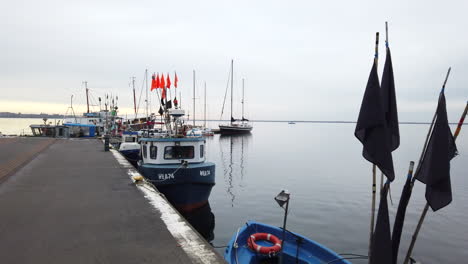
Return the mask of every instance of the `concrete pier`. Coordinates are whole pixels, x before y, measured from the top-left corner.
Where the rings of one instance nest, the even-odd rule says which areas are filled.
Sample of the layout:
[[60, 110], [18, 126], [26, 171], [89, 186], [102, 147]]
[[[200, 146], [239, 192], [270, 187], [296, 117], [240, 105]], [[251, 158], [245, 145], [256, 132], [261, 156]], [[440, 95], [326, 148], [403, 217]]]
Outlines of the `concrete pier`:
[[0, 139], [0, 262], [5, 263], [225, 263], [222, 259], [178, 214], [157, 191], [144, 184], [134, 184], [129, 177], [138, 173], [115, 152], [105, 152], [101, 141], [94, 139], [56, 139], [34, 138]]

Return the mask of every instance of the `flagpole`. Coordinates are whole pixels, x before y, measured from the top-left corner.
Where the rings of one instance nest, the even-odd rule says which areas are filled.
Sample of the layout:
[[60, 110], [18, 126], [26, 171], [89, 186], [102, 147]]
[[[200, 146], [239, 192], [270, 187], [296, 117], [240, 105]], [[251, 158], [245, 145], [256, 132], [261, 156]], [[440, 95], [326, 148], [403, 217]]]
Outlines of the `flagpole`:
[[[374, 230], [375, 214], [375, 209], [376, 189], [376, 166], [377, 165], [373, 164], [372, 171], [372, 193], [371, 214], [370, 230], [369, 239], [369, 247], [368, 252], [369, 258], [369, 262], [370, 264], [371, 254], [371, 250], [373, 235]], [[374, 63], [377, 70], [378, 60], [378, 52], [379, 36], [379, 32], [376, 32], [375, 53]]]
[[[429, 208], [429, 203], [426, 203], [419, 220], [416, 228], [413, 234], [410, 246], [406, 255], [404, 262], [404, 264], [408, 263], [415, 245], [418, 235], [423, 223]], [[431, 133], [437, 117], [437, 110], [436, 110], [428, 133], [420, 159], [418, 163], [418, 166], [414, 175], [417, 176], [421, 166]], [[458, 125], [457, 130], [461, 130], [461, 126], [466, 115], [467, 110], [466, 107], [461, 117], [460, 121]], [[452, 67], [449, 67], [445, 80], [442, 87], [441, 96], [445, 89], [445, 87]], [[416, 177], [413, 177], [412, 182], [412, 186], [414, 186], [414, 182], [416, 181]], [[454, 141], [455, 141], [460, 131], [454, 137]], [[439, 102], [441, 97], [439, 95]]]
[[[388, 52], [388, 24], [386, 20], [385, 25], [385, 29], [386, 37], [385, 44], [387, 49], [386, 50], [387, 54]], [[383, 172], [381, 171], [380, 188], [381, 191], [383, 187], [384, 176]]]

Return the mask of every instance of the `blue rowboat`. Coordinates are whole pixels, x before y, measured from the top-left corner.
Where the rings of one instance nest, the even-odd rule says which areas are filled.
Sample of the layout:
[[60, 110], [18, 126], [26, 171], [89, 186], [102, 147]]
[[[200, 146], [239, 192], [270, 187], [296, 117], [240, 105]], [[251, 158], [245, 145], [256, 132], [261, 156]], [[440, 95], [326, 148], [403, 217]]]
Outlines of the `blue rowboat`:
[[[245, 226], [241, 227], [236, 234], [233, 235], [225, 251], [224, 258], [229, 264], [244, 264], [267, 263], [277, 263], [279, 253], [275, 255], [263, 255], [249, 248], [247, 244], [250, 236], [256, 233], [267, 233], [275, 236], [281, 239], [283, 229], [254, 221], [248, 221]], [[352, 264], [333, 251], [318, 243], [299, 234], [287, 231], [285, 234], [285, 239], [283, 245], [283, 263], [318, 264], [323, 264], [327, 263], [334, 264]], [[259, 246], [266, 247], [274, 246], [266, 241], [255, 241]]]

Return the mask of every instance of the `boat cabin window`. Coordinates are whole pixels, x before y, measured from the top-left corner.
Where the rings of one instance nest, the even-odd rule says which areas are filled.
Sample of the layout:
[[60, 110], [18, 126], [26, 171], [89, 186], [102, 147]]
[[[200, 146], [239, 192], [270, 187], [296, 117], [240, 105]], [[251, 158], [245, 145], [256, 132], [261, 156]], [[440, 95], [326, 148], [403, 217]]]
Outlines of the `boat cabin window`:
[[144, 159], [145, 158], [147, 158], [147, 145], [145, 144], [142, 145], [142, 151]]
[[194, 147], [192, 146], [169, 146], [165, 147], [164, 155], [164, 159], [193, 159], [194, 157]]
[[125, 142], [135, 142], [135, 139], [137, 138], [133, 137], [125, 137]]
[[156, 159], [157, 157], [157, 147], [155, 146], [150, 146], [150, 158], [152, 159]]
[[203, 158], [204, 156], [204, 145], [200, 145], [200, 158]]

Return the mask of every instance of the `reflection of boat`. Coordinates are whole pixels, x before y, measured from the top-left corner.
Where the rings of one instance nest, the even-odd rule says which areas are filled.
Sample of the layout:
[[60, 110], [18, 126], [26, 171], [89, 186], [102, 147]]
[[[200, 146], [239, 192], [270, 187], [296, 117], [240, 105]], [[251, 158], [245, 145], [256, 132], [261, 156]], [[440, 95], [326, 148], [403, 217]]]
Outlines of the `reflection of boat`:
[[209, 242], [210, 242], [214, 239], [215, 217], [211, 209], [209, 202], [204, 205], [200, 207], [189, 212], [181, 212], [184, 218]]
[[[228, 124], [219, 125], [220, 133], [223, 134], [237, 134], [250, 133], [253, 127], [249, 124], [249, 120], [244, 117], [244, 94], [243, 92], [242, 103], [242, 118], [243, 119], [239, 120], [234, 119], [233, 114], [233, 59], [231, 62], [231, 118], [231, 122]], [[244, 88], [243, 86], [243, 90], [244, 92]]]
[[[215, 164], [211, 162], [206, 162], [205, 153], [205, 138], [195, 135], [189, 137], [188, 133], [185, 137], [182, 132], [183, 122], [178, 118], [184, 115], [184, 110], [178, 109], [170, 109], [166, 111], [166, 120], [173, 118], [172, 122], [166, 122], [168, 130], [168, 135], [160, 135], [153, 137], [144, 137], [140, 139], [142, 160], [139, 163], [139, 169], [146, 178], [154, 184], [179, 211], [191, 211], [206, 204], [212, 188], [215, 183]], [[174, 127], [169, 126], [173, 123]]]
[[[227, 188], [226, 191], [231, 198], [231, 206], [234, 207], [235, 199], [236, 198], [235, 191], [235, 186], [234, 182], [239, 180], [238, 186], [242, 186], [245, 173], [244, 156], [244, 145], [248, 144], [248, 140], [253, 135], [249, 134], [234, 134], [232, 135], [220, 135], [221, 151], [221, 156], [223, 168], [224, 178], [225, 179]], [[225, 141], [230, 145], [228, 151], [223, 150]], [[240, 176], [240, 180], [235, 178]]]
[[[261, 240], [252, 239], [251, 235], [262, 236], [256, 234], [267, 234], [271, 241], [276, 241], [277, 245], [282, 242], [277, 240], [282, 237], [282, 229], [280, 228], [253, 221], [250, 221], [236, 232], [229, 243], [224, 256], [226, 261], [231, 264], [240, 263], [278, 263], [278, 257], [273, 254], [263, 254], [256, 252], [275, 247], [272, 243]], [[333, 251], [318, 243], [299, 234], [287, 231], [285, 235], [282, 258], [284, 263], [322, 263], [345, 264], [351, 264]], [[248, 240], [254, 241], [256, 251], [250, 249], [249, 244], [254, 244]]]

